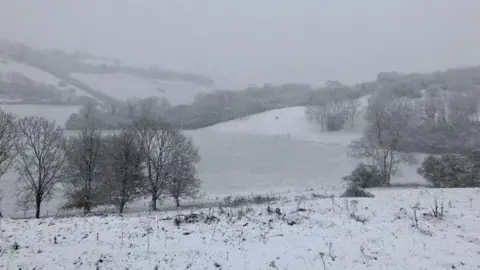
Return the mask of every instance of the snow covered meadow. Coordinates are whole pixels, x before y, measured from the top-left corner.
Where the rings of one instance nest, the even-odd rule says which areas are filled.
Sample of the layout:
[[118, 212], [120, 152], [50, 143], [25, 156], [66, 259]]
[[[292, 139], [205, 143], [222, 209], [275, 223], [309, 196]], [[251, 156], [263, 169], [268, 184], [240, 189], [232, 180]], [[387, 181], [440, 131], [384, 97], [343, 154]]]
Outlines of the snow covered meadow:
[[[205, 194], [204, 200], [210, 201], [215, 198], [231, 195], [288, 191], [301, 191], [307, 188], [344, 189], [345, 183], [340, 179], [349, 173], [356, 165], [356, 161], [347, 158], [347, 146], [351, 140], [361, 135], [357, 132], [345, 131], [330, 133], [321, 133], [312, 125], [306, 122], [301, 106], [271, 111], [203, 129], [186, 132], [194, 141], [199, 148], [202, 159], [198, 165], [199, 175], [203, 182], [201, 192]], [[16, 195], [14, 182], [17, 176], [11, 172], [3, 176], [4, 188], [3, 202], [0, 206], [3, 214], [8, 216], [23, 217], [25, 213], [15, 206]], [[13, 110], [16, 106], [1, 106], [6, 110], [20, 116], [40, 114], [59, 123], [63, 123], [69, 115], [58, 110], [42, 111], [30, 105], [22, 111]], [[417, 175], [413, 166], [405, 166], [396, 181], [402, 183], [423, 183], [422, 179]], [[62, 202], [61, 195], [42, 206], [42, 214], [54, 215]], [[126, 211], [137, 211], [146, 209], [145, 201], [140, 201], [129, 206]]]
[[47, 85], [52, 85], [57, 87], [61, 90], [69, 90], [73, 89], [78, 96], [82, 96], [93, 97], [92, 95], [70, 84], [65, 82], [53, 75], [45, 71], [27, 64], [18, 62], [8, 58], [4, 57], [0, 59], [0, 74], [18, 74], [23, 76], [29, 79], [38, 84]]
[[[347, 158], [347, 144], [361, 134], [354, 130], [329, 133], [321, 133], [305, 121], [302, 107], [272, 111], [194, 131], [187, 132], [199, 147], [202, 160], [198, 166], [204, 197], [196, 202], [184, 202], [185, 207], [176, 209], [167, 202], [161, 211], [148, 214], [145, 200], [128, 205], [127, 213], [122, 217], [117, 215], [59, 218], [52, 217], [39, 220], [0, 219], [0, 269], [340, 269], [477, 269], [480, 265], [480, 230], [477, 224], [480, 219], [480, 189], [379, 188], [370, 190], [376, 198], [343, 199], [339, 197], [346, 184], [340, 179], [353, 169], [357, 161]], [[2, 204], [3, 215], [21, 217], [24, 213], [15, 208], [14, 175], [8, 174], [3, 181], [7, 187]], [[276, 197], [277, 201], [260, 204], [250, 202], [234, 207], [225, 200], [225, 196], [253, 196], [259, 194]], [[403, 166], [401, 174], [393, 178], [396, 183], [425, 183], [416, 173], [416, 166]], [[43, 208], [43, 214], [55, 215], [62, 200], [58, 196]], [[444, 214], [434, 218], [432, 208], [436, 199]]]
[[196, 95], [200, 93], [208, 93], [212, 91], [212, 89], [191, 83], [178, 81], [148, 80], [134, 75], [123, 73], [116, 73], [114, 74], [72, 74], [72, 77], [85, 83], [94, 89], [101, 91], [105, 94], [119, 100], [125, 100], [131, 98], [145, 98], [154, 96], [165, 97], [174, 105], [191, 103]]
[[[480, 244], [478, 221], [480, 217], [479, 189], [452, 189], [448, 190], [419, 188], [408, 190], [397, 189], [383, 190], [374, 190], [375, 198], [348, 199], [327, 197], [332, 193], [312, 190], [289, 195], [272, 204], [246, 205], [237, 207], [215, 206], [208, 208], [125, 215], [121, 217], [113, 215], [109, 216], [62, 218], [49, 218], [38, 220], [0, 220], [0, 269], [7, 269], [475, 269], [479, 268]], [[443, 216], [435, 219], [430, 208], [434, 205], [435, 198], [445, 206]], [[417, 222], [413, 216], [416, 210]]]

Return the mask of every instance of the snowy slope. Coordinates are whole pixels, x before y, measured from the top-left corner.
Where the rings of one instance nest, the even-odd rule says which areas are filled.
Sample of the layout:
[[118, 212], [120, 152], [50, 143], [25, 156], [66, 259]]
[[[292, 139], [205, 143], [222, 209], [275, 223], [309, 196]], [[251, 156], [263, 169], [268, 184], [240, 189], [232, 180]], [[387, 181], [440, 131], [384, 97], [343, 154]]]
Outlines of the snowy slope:
[[106, 74], [81, 74], [77, 73], [72, 75], [72, 77], [83, 82], [91, 87], [119, 100], [124, 100], [135, 97], [144, 98], [155, 96], [160, 97], [166, 97], [172, 105], [191, 103], [196, 95], [200, 93], [207, 93], [213, 91], [210, 88], [197, 85], [192, 83], [176, 81], [149, 80], [133, 75], [124, 73]]
[[[353, 169], [357, 161], [348, 158], [347, 153], [349, 141], [361, 135], [357, 132], [343, 131], [333, 133], [321, 132], [312, 124], [306, 122], [302, 107], [272, 111], [204, 129], [186, 132], [199, 148], [202, 159], [198, 166], [199, 175], [203, 182], [201, 191], [208, 197], [225, 196], [231, 194], [243, 194], [252, 192], [289, 191], [302, 190], [308, 188], [343, 189], [345, 184], [341, 179]], [[78, 108], [38, 106], [29, 106], [22, 109], [18, 106], [4, 106], [5, 110], [10, 111], [17, 115], [41, 115], [63, 124], [70, 113]], [[17, 177], [14, 172], [4, 176], [3, 189], [9, 189], [0, 208], [5, 215], [23, 216], [23, 212], [15, 208], [15, 191], [14, 182]], [[401, 174], [393, 178], [396, 183], [425, 183], [416, 172], [416, 166], [404, 166]], [[54, 213], [62, 203], [62, 197], [60, 193], [55, 200], [45, 203], [42, 214]], [[131, 206], [131, 211], [145, 210], [145, 203], [141, 201]]]
[[[269, 213], [266, 205], [256, 205], [237, 208], [222, 208], [214, 207], [209, 209], [163, 212], [130, 216], [118, 216], [32, 220], [20, 220], [0, 219], [0, 269], [7, 269], [169, 269], [324, 269], [383, 269], [388, 270], [407, 269], [480, 269], [480, 226], [479, 189], [442, 189], [388, 190], [374, 191], [376, 198], [344, 199], [311, 199], [311, 192], [300, 194], [291, 194], [286, 201], [271, 204], [270, 208], [281, 214]], [[444, 219], [437, 219], [430, 216], [435, 197], [445, 206]], [[190, 216], [191, 223], [185, 223], [175, 226], [173, 220], [177, 216]], [[414, 222], [412, 207], [418, 203], [418, 228], [413, 226]]]
[[328, 143], [338, 143], [342, 144], [360, 136], [365, 124], [363, 117], [363, 111], [362, 106], [355, 118], [355, 125], [353, 129], [347, 128], [345, 130], [334, 132], [322, 132], [320, 126], [307, 121], [305, 114], [305, 107], [300, 106], [273, 110], [226, 122], [217, 124], [205, 129], [213, 131], [262, 135], [277, 136], [281, 136], [299, 140], [304, 140]]
[[17, 62], [7, 58], [3, 57], [0, 61], [0, 73], [6, 74], [17, 73], [22, 75], [28, 78], [37, 83], [47, 85], [52, 85], [61, 90], [65, 90], [74, 89], [77, 96], [85, 96], [92, 97], [89, 93], [85, 92], [78, 88], [70, 84], [63, 82], [62, 86], [60, 86], [61, 80], [49, 73], [37, 68], [23, 63]]
[[319, 139], [319, 128], [307, 122], [305, 116], [305, 107], [292, 107], [290, 108], [278, 109], [252, 115], [239, 119], [217, 124], [207, 128], [208, 130], [215, 131], [253, 134], [287, 136], [285, 137], [293, 136], [294, 138], [309, 139]]
[[[267, 136], [203, 130], [187, 131], [187, 135], [191, 136], [200, 150], [201, 160], [197, 167], [202, 183], [201, 193], [205, 194], [205, 200], [217, 197], [258, 192], [264, 193], [286, 191], [299, 191], [310, 188], [330, 190], [335, 189], [343, 190], [346, 183], [340, 179], [349, 173], [355, 166], [357, 161], [349, 159], [347, 155], [348, 140], [338, 143], [308, 141], [278, 136]], [[15, 208], [15, 182], [17, 175], [13, 172], [2, 177], [2, 189], [7, 190], [0, 208], [4, 215], [22, 217], [24, 213]], [[416, 172], [417, 166], [402, 166], [402, 174], [395, 176], [392, 180], [397, 183], [425, 183]], [[54, 200], [45, 203], [42, 209], [42, 215], [54, 214], [62, 203], [62, 194], [58, 193]], [[128, 211], [145, 211], [147, 202], [142, 200], [129, 206]], [[29, 217], [35, 214], [33, 210], [28, 213]]]

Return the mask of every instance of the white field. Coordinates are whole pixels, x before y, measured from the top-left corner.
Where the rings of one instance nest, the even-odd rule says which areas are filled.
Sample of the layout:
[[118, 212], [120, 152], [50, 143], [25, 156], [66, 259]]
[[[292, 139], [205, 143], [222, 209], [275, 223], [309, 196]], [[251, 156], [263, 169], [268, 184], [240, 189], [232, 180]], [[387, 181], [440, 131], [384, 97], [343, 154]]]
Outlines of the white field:
[[[195, 142], [199, 146], [202, 159], [198, 166], [199, 174], [203, 182], [202, 191], [205, 195], [206, 200], [231, 194], [249, 194], [253, 192], [261, 192], [298, 191], [307, 188], [342, 189], [345, 184], [341, 179], [353, 169], [357, 161], [349, 159], [346, 154], [349, 141], [359, 137], [361, 133], [348, 130], [332, 133], [322, 133], [311, 124], [306, 121], [301, 107], [296, 107], [272, 111], [251, 116], [246, 119], [235, 120], [200, 130], [186, 132]], [[4, 215], [23, 216], [23, 212], [19, 211], [14, 207], [15, 195], [14, 181], [17, 177], [15, 173], [11, 172], [2, 177], [6, 187], [9, 191], [4, 194], [4, 201], [1, 208]], [[395, 180], [402, 183], [423, 183], [422, 179], [417, 175], [415, 166], [405, 166]], [[43, 214], [54, 214], [61, 203], [61, 198], [56, 198], [43, 206]], [[45, 117], [61, 122], [63, 116], [64, 122], [69, 115], [62, 110]], [[145, 208], [145, 202], [141, 201], [130, 206], [129, 211], [137, 211]], [[36, 114], [36, 110], [26, 109], [23, 114]], [[268, 115], [272, 116], [280, 115], [279, 119], [268, 121]]]
[[[279, 209], [280, 215], [267, 212], [267, 205], [236, 208], [217, 208], [158, 212], [150, 215], [146, 213], [133, 215], [100, 217], [50, 218], [39, 220], [0, 219], [0, 269], [132, 269], [300, 269], [304, 270], [333, 269], [383, 269], [387, 270], [406, 269], [480, 269], [480, 228], [478, 224], [480, 217], [480, 189], [456, 189], [446, 190], [421, 188], [409, 190], [396, 189], [384, 190], [374, 190], [375, 198], [348, 199], [311, 199], [311, 192], [289, 196], [286, 200], [271, 204], [271, 209]], [[173, 219], [179, 214], [193, 214], [199, 214], [198, 222], [174, 225]], [[445, 206], [443, 219], [437, 219], [430, 216], [435, 197]], [[420, 209], [417, 213], [418, 227], [414, 227], [413, 207], [417, 204]], [[207, 223], [206, 216], [215, 216], [220, 220]], [[351, 213], [365, 222], [360, 222], [351, 217]], [[14, 249], [15, 242], [19, 247]]]
[[212, 91], [212, 89], [207, 87], [203, 87], [192, 83], [176, 81], [147, 80], [134, 75], [123, 73], [117, 73], [113, 74], [72, 74], [73, 77], [83, 82], [96, 90], [102, 91], [103, 93], [119, 100], [125, 100], [131, 98], [166, 97], [172, 105], [191, 103], [196, 95], [200, 93], [207, 93]]
[[[166, 210], [151, 214], [145, 213], [146, 201], [138, 201], [129, 206], [125, 216], [57, 218], [38, 220], [0, 219], [0, 269], [235, 269], [480, 269], [480, 189], [445, 189], [411, 188], [373, 189], [376, 198], [344, 199], [311, 199], [312, 193], [340, 195], [345, 185], [340, 179], [352, 170], [357, 162], [348, 159], [346, 154], [349, 141], [361, 135], [357, 131], [342, 131], [334, 134], [320, 133], [301, 117], [302, 108], [290, 108], [256, 115], [188, 133], [200, 148], [202, 159], [198, 167], [205, 195], [200, 201], [183, 203], [193, 205], [203, 202], [216, 203], [217, 199], [229, 195], [271, 193], [278, 194], [287, 198], [271, 205], [272, 209], [279, 208], [282, 215], [268, 214], [266, 205], [221, 210], [217, 207], [169, 211], [171, 204], [161, 206]], [[15, 192], [14, 183], [15, 175], [11, 173], [4, 177], [4, 198], [2, 209], [5, 216], [23, 216], [14, 206]], [[393, 181], [416, 183], [423, 182], [415, 172], [417, 166], [406, 166]], [[174, 226], [172, 218], [181, 213], [203, 213], [199, 222]], [[444, 218], [440, 220], [429, 216], [436, 197], [444, 206]], [[42, 214], [54, 214], [61, 203], [61, 196], [44, 206]], [[206, 224], [204, 215], [216, 215], [220, 221]], [[418, 228], [414, 227], [413, 206], [418, 205]], [[367, 219], [365, 224], [354, 220], [350, 215], [353, 211], [356, 216]], [[18, 250], [12, 249], [16, 241], [19, 246]]]
[[40, 84], [53, 85], [59, 89], [67, 90], [73, 88], [78, 96], [85, 96], [92, 97], [89, 93], [85, 92], [78, 88], [72, 85], [67, 83], [65, 87], [61, 87], [57, 84], [62, 81], [55, 76], [49, 73], [42, 70], [26, 64], [14, 61], [10, 59], [5, 59], [3, 57], [1, 62], [0, 60], [0, 73], [19, 73], [28, 78]]
[[331, 144], [331, 143], [344, 145], [360, 135], [365, 125], [364, 115], [370, 96], [368, 95], [359, 99], [359, 105], [358, 112], [354, 118], [354, 123], [353, 128], [348, 121], [344, 130], [336, 132], [321, 132], [321, 127], [308, 122], [305, 116], [305, 107], [302, 106], [272, 110], [223, 123], [219, 123], [205, 129], [209, 131], [260, 135], [279, 136], [289, 138], [296, 140], [309, 141]]

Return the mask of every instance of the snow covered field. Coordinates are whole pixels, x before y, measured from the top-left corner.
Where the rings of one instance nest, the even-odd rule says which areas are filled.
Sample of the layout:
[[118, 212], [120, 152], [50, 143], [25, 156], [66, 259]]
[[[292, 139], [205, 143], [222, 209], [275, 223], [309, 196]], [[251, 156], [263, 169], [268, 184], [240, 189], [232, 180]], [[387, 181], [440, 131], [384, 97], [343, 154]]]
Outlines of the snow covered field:
[[275, 136], [280, 136], [300, 140], [313, 141], [321, 143], [336, 144], [347, 144], [353, 139], [358, 138], [365, 127], [364, 113], [368, 103], [369, 95], [359, 98], [359, 106], [358, 111], [354, 119], [354, 126], [350, 127], [348, 122], [344, 130], [336, 132], [322, 132], [320, 126], [307, 122], [305, 114], [305, 107], [301, 106], [272, 110], [238, 119], [227, 122], [217, 124], [206, 128], [207, 130], [221, 132]]
[[[168, 201], [161, 211], [149, 214], [144, 200], [127, 205], [127, 215], [121, 217], [116, 215], [92, 217], [50, 218], [39, 220], [24, 220], [0, 219], [0, 269], [245, 269], [480, 269], [480, 189], [443, 189], [409, 188], [373, 189], [374, 198], [345, 199], [337, 197], [345, 189], [345, 183], [340, 179], [351, 171], [357, 162], [347, 158], [348, 143], [359, 136], [363, 124], [358, 120], [356, 129], [324, 134], [305, 120], [303, 107], [271, 111], [199, 130], [185, 132], [199, 145], [202, 160], [198, 166], [204, 197], [196, 202], [183, 202], [188, 207], [172, 211]], [[217, 206], [226, 195], [273, 194], [282, 199], [271, 204], [268, 212], [267, 205], [246, 205], [234, 208]], [[2, 187], [4, 196], [1, 210], [5, 216], [22, 217], [24, 213], [15, 208], [15, 173], [9, 172], [3, 178]], [[415, 171], [417, 166], [403, 166], [401, 175], [394, 176], [394, 183], [424, 183]], [[42, 207], [42, 214], [55, 215], [62, 202], [60, 194]], [[12, 111], [19, 106], [3, 106], [6, 110], [21, 115], [38, 115], [41, 110], [30, 106], [19, 111]], [[436, 199], [444, 208], [443, 219], [430, 216]], [[43, 116], [61, 122], [65, 111], [57, 111]], [[414, 226], [414, 205], [417, 209], [418, 227]], [[174, 219], [188, 221], [176, 226]]]
[[[204, 209], [137, 214], [121, 217], [117, 216], [31, 220], [0, 219], [0, 269], [232, 269], [426, 269], [480, 269], [480, 228], [478, 224], [480, 217], [480, 189], [454, 189], [446, 190], [421, 188], [408, 190], [398, 189], [374, 190], [375, 198], [348, 199], [338, 198], [312, 199], [312, 191], [290, 194], [286, 199], [270, 205], [271, 212], [267, 212], [267, 205], [249, 205], [237, 208], [215, 207]], [[430, 207], [434, 205], [435, 197], [445, 206], [443, 219], [432, 218]], [[414, 226], [413, 209], [418, 204], [418, 228]], [[188, 219], [192, 223], [182, 223], [177, 227], [174, 221], [179, 214], [178, 220]]]
[[93, 97], [89, 93], [85, 92], [78, 88], [70, 84], [63, 82], [64, 83], [63, 87], [58, 84], [63, 81], [49, 73], [37, 68], [23, 63], [17, 62], [7, 58], [2, 58], [0, 62], [0, 73], [6, 73], [4, 74], [13, 73], [17, 73], [22, 75], [28, 78], [37, 83], [47, 85], [52, 85], [60, 89], [66, 90], [70, 89], [74, 89], [78, 96], [84, 96]]
[[[198, 165], [199, 175], [203, 182], [202, 190], [207, 200], [232, 194], [248, 194], [255, 192], [301, 191], [307, 188], [342, 189], [346, 184], [340, 179], [349, 173], [358, 162], [347, 157], [347, 148], [350, 141], [358, 137], [360, 133], [352, 132], [320, 133], [310, 124], [300, 117], [299, 108], [283, 109], [281, 117], [276, 121], [281, 124], [275, 127], [276, 122], [269, 125], [259, 120], [266, 114], [275, 114], [275, 111], [254, 115], [245, 120], [236, 120], [218, 125], [233, 126], [240, 131], [223, 129], [219, 130], [214, 127], [186, 132], [195, 142], [199, 147], [202, 160]], [[3, 177], [4, 185], [4, 199], [1, 208], [4, 215], [21, 216], [25, 215], [15, 207], [15, 173], [8, 173]], [[416, 173], [416, 166], [404, 166], [401, 174], [395, 177], [396, 183], [425, 183]], [[43, 205], [43, 214], [54, 214], [62, 203], [61, 198], [57, 198]], [[145, 202], [141, 201], [130, 206], [128, 211], [140, 211], [145, 209]], [[61, 122], [60, 115], [66, 115], [58, 112], [47, 117]], [[305, 140], [301, 138], [313, 138], [316, 140]], [[263, 131], [271, 133], [259, 133]]]
[[363, 120], [359, 118], [359, 121], [353, 130], [348, 130], [336, 132], [322, 132], [320, 127], [307, 122], [305, 118], [305, 107], [290, 107], [292, 108], [277, 109], [231, 121], [214, 125], [205, 129], [210, 131], [231, 133], [240, 134], [249, 134], [273, 136], [279, 136], [296, 140], [311, 141], [322, 143], [335, 144], [342, 144], [358, 137], [360, 133], [358, 130], [363, 128]]
[[[203, 182], [201, 193], [205, 193], [205, 200], [235, 194], [249, 194], [253, 192], [289, 191], [296, 192], [307, 188], [342, 189], [346, 184], [340, 179], [353, 169], [357, 161], [347, 158], [347, 148], [350, 141], [361, 135], [357, 132], [351, 132], [321, 133], [312, 125], [306, 122], [302, 108], [292, 108], [273, 111], [251, 116], [245, 120], [235, 120], [205, 129], [186, 132], [195, 142], [199, 147], [202, 160], [198, 165], [199, 175]], [[11, 172], [3, 176], [4, 199], [0, 206], [3, 214], [10, 216], [23, 217], [24, 213], [15, 207], [15, 181], [17, 177], [15, 173]], [[404, 166], [401, 174], [396, 176], [394, 180], [398, 183], [425, 183], [416, 173], [416, 166]], [[57, 208], [62, 204], [61, 195], [43, 206], [42, 213], [51, 215], [57, 212]], [[52, 111], [44, 116], [61, 123], [64, 116], [64, 122], [69, 114], [62, 111]], [[140, 211], [146, 209], [144, 200], [129, 206], [128, 211]], [[24, 110], [20, 110], [20, 115], [37, 115], [40, 111], [33, 110], [29, 107]], [[280, 115], [279, 120], [263, 121], [264, 117], [269, 116]], [[5, 110], [11, 111], [17, 106], [10, 106]], [[216, 129], [223, 125], [223, 129]], [[234, 129], [226, 129], [230, 126]]]
[[129, 74], [123, 73], [118, 73], [114, 74], [72, 74], [72, 77], [83, 82], [96, 90], [102, 91], [103, 93], [119, 100], [124, 100], [136, 97], [140, 98], [155, 97], [166, 97], [172, 105], [191, 103], [196, 95], [200, 93], [207, 93], [213, 91], [209, 88], [200, 86], [192, 83], [176, 81], [147, 80], [143, 78]]

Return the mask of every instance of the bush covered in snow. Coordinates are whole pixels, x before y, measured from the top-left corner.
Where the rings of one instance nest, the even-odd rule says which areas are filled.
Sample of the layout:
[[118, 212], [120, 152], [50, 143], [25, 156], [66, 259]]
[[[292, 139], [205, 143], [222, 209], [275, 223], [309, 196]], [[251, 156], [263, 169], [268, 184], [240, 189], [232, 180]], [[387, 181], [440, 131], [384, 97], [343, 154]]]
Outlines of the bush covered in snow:
[[383, 178], [380, 170], [377, 166], [364, 164], [365, 163], [360, 163], [350, 174], [342, 179], [349, 182], [352, 184], [361, 188], [366, 188], [382, 186], [383, 184]]
[[340, 197], [364, 197], [371, 198], [376, 197], [371, 193], [366, 191], [354, 184], [350, 184], [348, 188], [346, 190]]
[[425, 158], [417, 172], [426, 179], [429, 183], [435, 187], [447, 188], [464, 187], [476, 187], [480, 186], [479, 176], [475, 172], [476, 170], [471, 158], [456, 154], [448, 154], [440, 157], [430, 156]]

